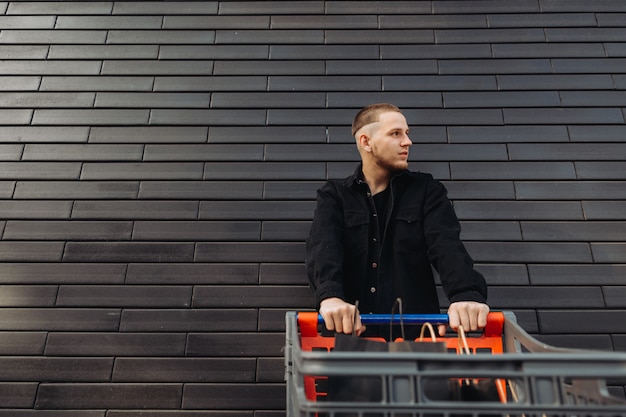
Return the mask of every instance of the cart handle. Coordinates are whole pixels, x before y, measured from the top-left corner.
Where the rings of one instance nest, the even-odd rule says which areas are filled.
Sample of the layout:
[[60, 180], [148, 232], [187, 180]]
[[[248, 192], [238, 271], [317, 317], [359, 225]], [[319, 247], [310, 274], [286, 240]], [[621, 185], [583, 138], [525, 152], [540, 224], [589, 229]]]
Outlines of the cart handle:
[[[322, 316], [316, 312], [297, 312], [297, 320], [300, 327], [301, 336], [316, 336], [318, 333], [317, 329], [318, 325], [324, 323]], [[402, 320], [404, 324], [415, 324], [420, 325], [428, 322], [432, 324], [449, 324], [449, 318], [447, 314], [402, 314]], [[487, 321], [487, 325], [483, 331], [484, 335], [490, 337], [503, 334], [503, 327], [505, 319], [503, 311], [493, 311], [488, 314]], [[377, 324], [388, 325], [391, 323], [393, 317], [393, 324], [400, 324], [400, 316], [388, 314], [364, 314], [360, 316], [362, 324], [369, 325]]]

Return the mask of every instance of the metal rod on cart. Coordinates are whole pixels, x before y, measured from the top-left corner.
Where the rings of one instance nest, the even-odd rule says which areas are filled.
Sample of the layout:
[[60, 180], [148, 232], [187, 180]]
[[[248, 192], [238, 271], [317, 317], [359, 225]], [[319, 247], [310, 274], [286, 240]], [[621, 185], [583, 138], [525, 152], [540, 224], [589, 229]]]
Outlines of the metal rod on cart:
[[[428, 322], [432, 324], [448, 324], [449, 319], [447, 314], [402, 314], [402, 322], [405, 324], [424, 324]], [[360, 314], [361, 322], [365, 325], [377, 325], [390, 324], [393, 319], [393, 324], [400, 324], [401, 320], [398, 314], [390, 315], [392, 314]], [[318, 323], [323, 323], [324, 321], [321, 315], [318, 315]]]

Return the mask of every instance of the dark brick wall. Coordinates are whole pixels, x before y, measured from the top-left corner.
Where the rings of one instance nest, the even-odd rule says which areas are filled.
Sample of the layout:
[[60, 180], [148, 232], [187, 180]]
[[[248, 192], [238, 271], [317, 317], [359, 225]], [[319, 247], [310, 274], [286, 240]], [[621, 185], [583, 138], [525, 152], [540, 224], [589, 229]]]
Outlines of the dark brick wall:
[[446, 184], [464, 226], [463, 239], [489, 283], [491, 307], [515, 311], [522, 326], [549, 344], [626, 351], [626, 2], [617, 1], [559, 0], [482, 1], [0, 1], [0, 401], [0, 416], [143, 417], [279, 417], [284, 415], [283, 348], [284, 311], [314, 306], [303, 275], [304, 241], [314, 209], [315, 190], [328, 178], [347, 175], [359, 159], [348, 130], [355, 111], [372, 101], [391, 101], [404, 108], [412, 128], [411, 168], [430, 172]]

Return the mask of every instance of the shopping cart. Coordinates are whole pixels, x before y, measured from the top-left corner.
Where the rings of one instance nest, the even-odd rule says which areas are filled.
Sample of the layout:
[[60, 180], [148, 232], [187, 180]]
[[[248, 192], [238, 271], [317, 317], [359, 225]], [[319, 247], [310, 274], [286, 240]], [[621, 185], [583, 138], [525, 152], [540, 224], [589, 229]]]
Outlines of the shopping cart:
[[[553, 347], [540, 342], [529, 335], [518, 325], [513, 312], [493, 312], [489, 314], [487, 326], [480, 335], [470, 335], [467, 339], [472, 355], [460, 355], [458, 337], [438, 338], [446, 342], [449, 353], [407, 352], [398, 353], [378, 352], [333, 352], [334, 336], [323, 336], [318, 330], [323, 321], [316, 312], [286, 312], [285, 374], [287, 399], [287, 417], [370, 417], [374, 416], [397, 417], [517, 416], [532, 417], [610, 417], [626, 416], [626, 400], [609, 394], [606, 383], [610, 380], [622, 383], [626, 380], [626, 353], [578, 350]], [[325, 387], [328, 378], [339, 377], [380, 378], [380, 401], [330, 401]], [[491, 401], [467, 401], [447, 398], [439, 399], [429, 393], [428, 387], [450, 384], [454, 381], [492, 381], [505, 387], [504, 394]], [[404, 325], [447, 323], [447, 315], [403, 315]], [[387, 315], [362, 315], [363, 324], [389, 324], [394, 318]]]

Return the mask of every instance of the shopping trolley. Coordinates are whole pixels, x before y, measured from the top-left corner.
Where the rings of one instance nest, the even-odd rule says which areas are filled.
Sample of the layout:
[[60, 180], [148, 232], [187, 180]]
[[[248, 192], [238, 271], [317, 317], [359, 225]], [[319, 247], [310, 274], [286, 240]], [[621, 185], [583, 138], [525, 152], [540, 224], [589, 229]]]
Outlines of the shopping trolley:
[[[591, 417], [626, 416], [626, 399], [608, 394], [607, 379], [624, 383], [626, 379], [626, 353], [581, 350], [553, 347], [534, 339], [519, 326], [512, 312], [489, 312], [487, 325], [480, 335], [472, 334], [466, 339], [472, 354], [459, 355], [459, 337], [444, 337], [437, 340], [446, 342], [449, 353], [411, 352], [333, 352], [334, 337], [322, 335], [319, 330], [324, 322], [316, 312], [286, 312], [285, 376], [287, 417], [380, 417], [454, 417], [458, 416]], [[325, 381], [335, 376], [361, 378], [379, 378], [381, 392], [376, 401], [334, 401], [326, 394]], [[455, 381], [492, 381], [505, 389], [493, 401], [469, 401], [437, 397], [430, 394], [428, 387], [446, 385]], [[447, 323], [447, 315], [406, 315], [402, 317], [404, 325], [436, 324]], [[394, 318], [389, 315], [364, 315], [360, 317], [364, 324], [390, 324]]]

